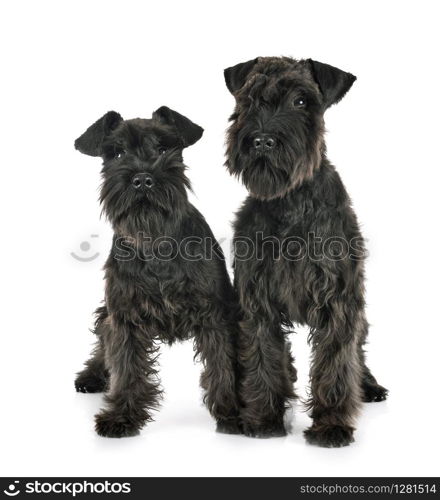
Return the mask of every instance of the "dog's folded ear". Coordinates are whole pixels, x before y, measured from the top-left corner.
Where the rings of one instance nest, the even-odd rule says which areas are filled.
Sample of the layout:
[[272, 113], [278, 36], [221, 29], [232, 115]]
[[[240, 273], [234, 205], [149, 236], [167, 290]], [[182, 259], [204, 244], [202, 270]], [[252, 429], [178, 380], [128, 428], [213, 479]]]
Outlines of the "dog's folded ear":
[[224, 76], [227, 88], [233, 94], [241, 88], [244, 84], [250, 72], [254, 66], [258, 62], [258, 58], [241, 63], [240, 63], [232, 67], [226, 68], [224, 71]]
[[179, 113], [165, 106], [162, 106], [153, 113], [152, 117], [162, 123], [170, 126], [174, 128], [181, 139], [184, 147], [190, 146], [197, 142], [202, 137], [204, 129]]
[[308, 59], [313, 76], [320, 89], [323, 96], [325, 109], [338, 102], [339, 102], [352, 86], [356, 79], [356, 77], [350, 73], [341, 70], [333, 66]]
[[123, 120], [120, 114], [114, 111], [109, 111], [87, 129], [75, 142], [75, 148], [84, 154], [92, 156], [102, 156], [102, 145], [104, 140], [119, 124]]

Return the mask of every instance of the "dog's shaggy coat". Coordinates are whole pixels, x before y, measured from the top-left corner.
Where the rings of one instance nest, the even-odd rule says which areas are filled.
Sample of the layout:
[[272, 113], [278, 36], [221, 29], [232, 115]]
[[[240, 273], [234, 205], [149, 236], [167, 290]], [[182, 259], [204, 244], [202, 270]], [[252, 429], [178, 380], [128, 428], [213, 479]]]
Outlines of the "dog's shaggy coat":
[[343, 446], [352, 442], [355, 419], [362, 401], [380, 401], [386, 397], [386, 390], [378, 384], [365, 363], [364, 349], [368, 327], [364, 312], [364, 244], [350, 200], [338, 174], [326, 157], [323, 116], [326, 109], [344, 96], [355, 80], [354, 76], [331, 66], [310, 60], [262, 57], [225, 69], [226, 85], [237, 101], [227, 134], [227, 167], [232, 174], [241, 178], [250, 193], [237, 215], [235, 226], [235, 283], [242, 309], [241, 336], [239, 344], [241, 418], [245, 434], [253, 436], [272, 436], [285, 434], [283, 417], [288, 401], [294, 397], [293, 386], [296, 376], [289, 345], [284, 338], [294, 322], [309, 325], [313, 353], [311, 368], [311, 393], [308, 404], [314, 424], [305, 432], [307, 441], [323, 446]]
[[118, 437], [135, 435], [152, 416], [152, 410], [157, 407], [161, 393], [155, 366], [159, 341], [170, 343], [190, 337], [195, 337], [195, 349], [205, 365], [200, 383], [205, 391], [205, 403], [217, 422], [217, 430], [227, 432], [237, 432], [236, 362], [237, 310], [235, 295], [227, 273], [222, 252], [203, 216], [188, 201], [186, 188], [190, 188], [182, 158], [182, 149], [193, 144], [201, 137], [203, 130], [185, 117], [165, 107], [161, 107], [148, 119], [123, 120], [117, 112], [108, 112], [75, 141], [75, 147], [84, 154], [103, 157], [101, 201], [105, 213], [114, 228], [113, 246], [105, 267], [105, 305], [97, 310], [95, 330], [98, 340], [96, 347], [84, 370], [78, 374], [75, 384], [79, 392], [105, 391], [107, 407], [96, 416], [96, 430], [101, 436]]

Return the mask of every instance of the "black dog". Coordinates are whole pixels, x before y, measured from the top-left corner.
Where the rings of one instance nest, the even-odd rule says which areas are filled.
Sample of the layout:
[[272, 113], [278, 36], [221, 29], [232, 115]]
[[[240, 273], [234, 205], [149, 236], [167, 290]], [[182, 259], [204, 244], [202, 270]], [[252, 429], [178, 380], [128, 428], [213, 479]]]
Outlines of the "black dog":
[[296, 376], [285, 335], [293, 322], [309, 325], [313, 354], [311, 369], [311, 394], [308, 404], [313, 420], [313, 426], [304, 433], [308, 441], [323, 446], [345, 446], [353, 440], [354, 421], [362, 401], [382, 401], [388, 392], [378, 384], [365, 364], [363, 346], [366, 340], [368, 327], [364, 313], [363, 240], [348, 196], [339, 176], [326, 157], [323, 116], [326, 109], [344, 96], [355, 80], [354, 76], [331, 66], [313, 61], [274, 57], [251, 60], [225, 70], [226, 85], [237, 101], [227, 136], [227, 169], [240, 178], [251, 193], [238, 213], [235, 225], [235, 279], [243, 313], [239, 357], [242, 372], [238, 389], [242, 405], [241, 416], [245, 433], [252, 436], [285, 435], [283, 417], [288, 400], [294, 397], [293, 386]]
[[170, 343], [194, 336], [196, 353], [200, 354], [205, 366], [201, 381], [205, 394], [204, 401], [217, 422], [217, 430], [236, 433], [238, 409], [235, 384], [236, 372], [237, 303], [226, 269], [222, 252], [203, 216], [188, 201], [186, 188], [190, 188], [182, 158], [182, 150], [200, 139], [204, 130], [179, 113], [163, 106], [148, 119], [123, 120], [117, 112], [108, 112], [75, 141], [75, 147], [82, 153], [103, 158], [101, 201], [103, 209], [114, 229], [113, 246], [105, 267], [106, 290], [104, 307], [98, 308], [95, 329], [98, 340], [93, 355], [75, 381], [76, 389], [81, 392], [106, 391], [107, 408], [96, 416], [96, 430], [101, 436], [118, 437], [135, 435], [151, 417], [151, 410], [157, 407], [161, 392], [158, 387], [157, 372], [154, 367], [159, 341]]

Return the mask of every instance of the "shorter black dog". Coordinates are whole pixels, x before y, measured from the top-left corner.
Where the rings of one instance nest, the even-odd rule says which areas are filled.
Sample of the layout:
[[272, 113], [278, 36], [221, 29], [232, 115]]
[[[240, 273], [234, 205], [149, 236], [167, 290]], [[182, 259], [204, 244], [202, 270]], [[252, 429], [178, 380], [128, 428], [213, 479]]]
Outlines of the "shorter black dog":
[[199, 141], [204, 129], [165, 106], [153, 113], [152, 119], [136, 119], [124, 121], [118, 113], [109, 111], [76, 140], [75, 147], [82, 153], [103, 158], [103, 181], [100, 199], [104, 210], [114, 229], [113, 246], [105, 267], [106, 290], [104, 307], [98, 308], [95, 329], [98, 341], [92, 356], [85, 364], [86, 368], [77, 375], [75, 385], [78, 392], [106, 392], [107, 407], [96, 416], [96, 430], [101, 436], [120, 437], [135, 435], [151, 417], [151, 410], [157, 407], [161, 393], [154, 364], [157, 357], [158, 341], [170, 343], [195, 336], [195, 353], [200, 354], [205, 366], [201, 381], [205, 394], [204, 401], [217, 422], [217, 431], [238, 432], [237, 416], [235, 350], [237, 330], [237, 309], [235, 296], [226, 269], [222, 252], [203, 216], [188, 201], [186, 188], [190, 188], [182, 158], [182, 149]]

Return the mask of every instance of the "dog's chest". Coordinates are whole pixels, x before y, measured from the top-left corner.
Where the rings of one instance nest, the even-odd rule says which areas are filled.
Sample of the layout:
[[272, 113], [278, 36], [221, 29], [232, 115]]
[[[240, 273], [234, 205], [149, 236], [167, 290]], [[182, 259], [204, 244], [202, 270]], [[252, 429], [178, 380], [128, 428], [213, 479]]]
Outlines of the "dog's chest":
[[190, 298], [194, 296], [195, 292], [193, 284], [179, 259], [169, 260], [152, 259], [147, 261], [136, 259], [125, 262], [119, 262], [110, 258], [106, 270], [106, 301], [111, 310], [121, 310], [135, 321], [140, 318], [151, 325], [151, 330], [155, 336], [167, 342], [186, 338], [190, 329], [190, 325], [185, 323], [186, 318], [190, 322], [188, 313]]
[[248, 225], [247, 237], [253, 240], [255, 247], [255, 253], [252, 260], [237, 265], [237, 269], [247, 268], [246, 273], [253, 276], [255, 280], [260, 282], [260, 288], [268, 291], [268, 295], [284, 309], [288, 312], [288, 316], [294, 321], [304, 324], [308, 298], [305, 292], [305, 283], [310, 265], [309, 253], [310, 235], [320, 207], [316, 205], [316, 201], [303, 196], [293, 201], [269, 209], [255, 209], [252, 223]]

